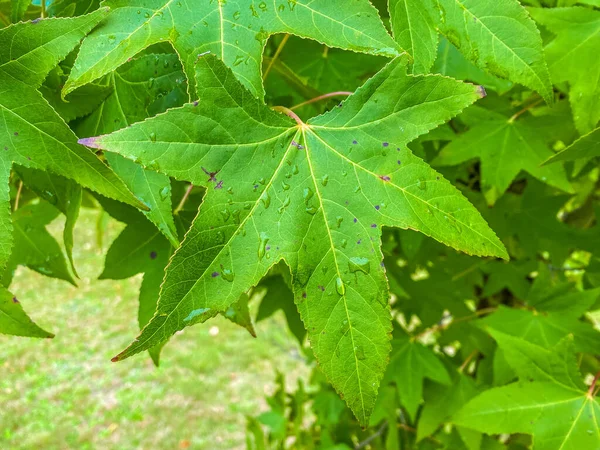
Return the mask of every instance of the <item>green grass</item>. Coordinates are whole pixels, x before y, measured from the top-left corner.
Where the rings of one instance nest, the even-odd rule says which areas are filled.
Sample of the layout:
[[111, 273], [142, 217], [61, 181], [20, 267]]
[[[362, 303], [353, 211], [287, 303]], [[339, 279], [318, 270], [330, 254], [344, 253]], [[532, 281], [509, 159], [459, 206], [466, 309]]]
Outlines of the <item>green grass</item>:
[[[257, 414], [266, 409], [264, 395], [272, 391], [276, 369], [283, 371], [291, 384], [308, 370], [281, 317], [257, 325], [258, 338], [254, 339], [243, 329], [221, 318], [185, 330], [177, 335], [164, 349], [160, 368], [156, 369], [146, 353], [119, 363], [111, 363], [110, 359], [137, 334], [137, 299], [140, 277], [118, 282], [96, 280], [103, 267], [103, 252], [96, 245], [95, 223], [98, 211], [84, 210], [76, 230], [76, 264], [81, 278], [78, 289], [23, 268], [18, 270], [11, 288], [35, 322], [57, 335], [52, 341], [0, 336], [0, 449], [179, 449], [244, 449], [245, 416]], [[115, 238], [121, 228], [119, 224], [111, 221], [107, 230], [107, 243]], [[60, 224], [54, 224], [52, 230], [55, 235], [60, 233]], [[208, 331], [216, 325], [220, 332], [214, 336]]]

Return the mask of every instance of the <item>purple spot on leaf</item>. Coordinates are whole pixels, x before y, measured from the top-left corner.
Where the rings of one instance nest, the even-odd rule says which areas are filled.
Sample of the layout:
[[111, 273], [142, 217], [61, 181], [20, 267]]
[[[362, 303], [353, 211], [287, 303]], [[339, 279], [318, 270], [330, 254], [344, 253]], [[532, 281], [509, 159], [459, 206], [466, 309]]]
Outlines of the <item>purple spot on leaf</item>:
[[307, 296], [306, 292], [303, 292], [302, 297], [304, 298], [308, 297]]
[[401, 165], [401, 161], [399, 160], [397, 160], [397, 164], [400, 165]]
[[17, 297], [13, 297], [12, 299], [13, 303], [19, 303], [19, 299], [18, 301]]
[[382, 145], [384, 147], [388, 147], [389, 145], [389, 143], [387, 142], [383, 142]]
[[353, 144], [355, 145], [358, 144], [357, 140], [353, 140], [352, 143]]
[[214, 278], [219, 276], [219, 272], [215, 272], [217, 271], [214, 272], [210, 275]]
[[380, 205], [376, 205], [375, 208], [376, 210], [380, 210]]
[[150, 254], [150, 258], [153, 259], [153, 260], [157, 258], [157, 253], [154, 251], [153, 250]]
[[324, 292], [325, 290], [324, 286], [320, 285], [317, 287], [322, 291]]
[[223, 185], [223, 181], [221, 180], [216, 184], [215, 189], [222, 189]]
[[383, 179], [381, 180], [388, 182], [386, 181], [390, 181], [390, 177], [386, 175], [378, 177], [381, 179]]
[[375, 228], [378, 226], [375, 224], [371, 224], [371, 228]]
[[194, 107], [198, 106], [199, 102], [198, 101], [194, 101], [193, 104], [193, 106], [196, 106]]
[[357, 221], [357, 218], [355, 218], [353, 219], [354, 223], [357, 223], [358, 219]]
[[357, 243], [359, 246], [361, 244], [361, 240], [358, 240]]

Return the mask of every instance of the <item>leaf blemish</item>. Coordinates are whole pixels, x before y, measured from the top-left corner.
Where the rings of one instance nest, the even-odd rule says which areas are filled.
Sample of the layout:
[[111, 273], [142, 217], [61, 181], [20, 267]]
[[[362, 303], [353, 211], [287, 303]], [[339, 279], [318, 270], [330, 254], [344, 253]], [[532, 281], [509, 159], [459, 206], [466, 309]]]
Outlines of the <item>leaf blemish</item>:
[[17, 297], [13, 297], [12, 299], [13, 303], [17, 304], [18, 302], [19, 304], [19, 299], [18, 301]]
[[386, 175], [385, 175], [378, 177], [382, 180], [387, 182], [390, 181], [390, 177]]
[[217, 277], [219, 276], [219, 272], [216, 272], [216, 271], [212, 273], [211, 276], [213, 278]]
[[154, 251], [153, 250], [150, 254], [150, 258], [153, 260], [157, 258], [157, 253]]

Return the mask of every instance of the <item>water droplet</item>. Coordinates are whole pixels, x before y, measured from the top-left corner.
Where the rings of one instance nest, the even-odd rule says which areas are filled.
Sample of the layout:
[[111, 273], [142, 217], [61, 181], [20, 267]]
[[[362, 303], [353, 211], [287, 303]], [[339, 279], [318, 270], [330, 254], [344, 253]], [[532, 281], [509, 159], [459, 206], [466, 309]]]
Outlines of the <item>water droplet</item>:
[[327, 186], [329, 179], [329, 175], [324, 175], [322, 178], [321, 182], [323, 186]]
[[356, 358], [359, 360], [365, 360], [366, 358], [364, 350], [362, 346], [361, 345], [357, 345], [355, 348], [355, 350]]
[[314, 192], [312, 191], [310, 187], [305, 187], [303, 193], [304, 200], [306, 205], [308, 205], [308, 204], [313, 196], [314, 196]]
[[370, 273], [370, 263], [369, 259], [362, 257], [353, 257], [349, 259], [348, 264], [349, 271], [352, 273], [361, 272], [368, 274]]
[[229, 269], [225, 269], [222, 264], [221, 267], [222, 271], [221, 273], [221, 277], [225, 280], [229, 282], [233, 282], [235, 275], [233, 271]]
[[341, 246], [342, 248], [346, 248], [347, 244], [347, 240], [345, 239], [344, 238], [341, 242]]
[[241, 15], [241, 12], [239, 11], [235, 11], [233, 14], [233, 19], [237, 21], [237, 19], [238, 21]]
[[285, 208], [287, 208], [289, 205], [291, 201], [289, 196], [286, 196], [286, 197], [283, 202], [281, 207], [278, 210], [278, 211], [280, 214], [284, 212]]
[[426, 190], [427, 186], [426, 183], [426, 179], [422, 177], [418, 179], [417, 186], [420, 190]]
[[265, 254], [267, 242], [269, 241], [269, 238], [267, 234], [263, 232], [261, 232], [259, 236], [260, 238], [259, 246], [258, 251], [258, 256], [259, 260], [263, 258]]
[[159, 193], [161, 200], [164, 201], [169, 197], [170, 191], [170, 187], [168, 186], [166, 186], [162, 188]]
[[270, 205], [271, 199], [268, 193], [269, 192], [265, 192], [261, 198], [261, 202], [262, 202], [265, 209], [268, 209]]
[[156, 142], [156, 134], [153, 132], [151, 132], [150, 135], [150, 139], [152, 142]]
[[340, 227], [343, 220], [343, 217], [341, 216], [337, 216], [336, 218], [336, 222], [337, 228], [341, 228]]
[[260, 178], [258, 181], [261, 185], [265, 185], [266, 181], [264, 178]]
[[297, 165], [294, 165], [292, 171], [292, 172], [294, 175], [299, 173], [299, 169]]
[[221, 214], [224, 220], [224, 222], [227, 222], [229, 220], [230, 216], [231, 215], [229, 210], [227, 209], [221, 211]]
[[290, 189], [290, 185], [288, 184], [284, 181], [283, 180], [281, 184], [284, 191], [285, 189], [286, 191]]
[[346, 333], [349, 329], [349, 324], [348, 320], [343, 320], [340, 327], [340, 331], [342, 334], [346, 334]]
[[311, 206], [306, 208], [306, 212], [310, 214], [310, 215], [314, 215], [317, 211], [317, 208], [313, 207], [315, 206]]
[[340, 277], [337, 277], [336, 280], [336, 290], [338, 293], [338, 294], [343, 296], [345, 294], [346, 290], [344, 283]]

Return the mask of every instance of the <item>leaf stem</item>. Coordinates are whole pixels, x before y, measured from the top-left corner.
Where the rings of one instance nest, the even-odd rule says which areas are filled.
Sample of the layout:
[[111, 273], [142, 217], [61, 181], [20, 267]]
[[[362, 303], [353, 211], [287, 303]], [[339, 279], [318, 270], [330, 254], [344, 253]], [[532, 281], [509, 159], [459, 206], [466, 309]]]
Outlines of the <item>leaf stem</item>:
[[596, 387], [598, 381], [600, 377], [600, 372], [597, 372], [595, 376], [590, 387], [587, 392], [587, 396], [591, 399], [593, 398], [595, 394], [594, 391]]
[[289, 34], [286, 34], [283, 38], [278, 47], [274, 55], [271, 59], [268, 66], [263, 75], [263, 82], [266, 80], [276, 60], [277, 60], [286, 44], [290, 36]]
[[325, 99], [333, 97], [342, 96], [349, 96], [353, 94], [353, 92], [347, 91], [337, 91], [325, 94], [324, 94], [291, 107], [290, 110], [293, 110], [298, 109], [309, 104], [311, 104], [319, 101]]
[[299, 116], [290, 109], [286, 107], [282, 106], [275, 106], [271, 108], [276, 111], [281, 112], [287, 115], [295, 120], [297, 124], [301, 127], [302, 127], [306, 126]]
[[194, 186], [191, 182], [181, 200], [175, 209], [173, 213], [174, 215], [178, 215], [181, 210], [182, 210], [190, 195], [194, 187]]
[[45, 0], [41, 0], [41, 17], [42, 19], [46, 18], [46, 2]]
[[465, 360], [458, 369], [459, 373], [462, 373], [467, 367], [472, 360], [472, 359], [480, 352], [476, 349], [469, 354]]
[[454, 324], [460, 322], [472, 320], [486, 314], [491, 313], [497, 310], [497, 307], [491, 307], [485, 308], [475, 311], [473, 315], [461, 317], [453, 320], [445, 324], [437, 324], [431, 327], [426, 329], [420, 333], [414, 336], [413, 339], [418, 339], [430, 333], [438, 331], [442, 331], [448, 328]]
[[23, 187], [23, 181], [21, 180], [20, 179], [14, 205], [13, 211], [15, 211], [18, 209], [19, 205], [19, 203]]
[[373, 441], [380, 436], [381, 436], [388, 426], [388, 422], [386, 421], [385, 421], [376, 432], [359, 443], [354, 447], [355, 450], [359, 450], [367, 446]]
[[521, 110], [514, 114], [508, 121], [509, 123], [513, 123], [516, 119], [529, 110], [534, 107], [543, 102], [543, 98], [542, 100], [541, 98], [536, 101], [525, 107]]

